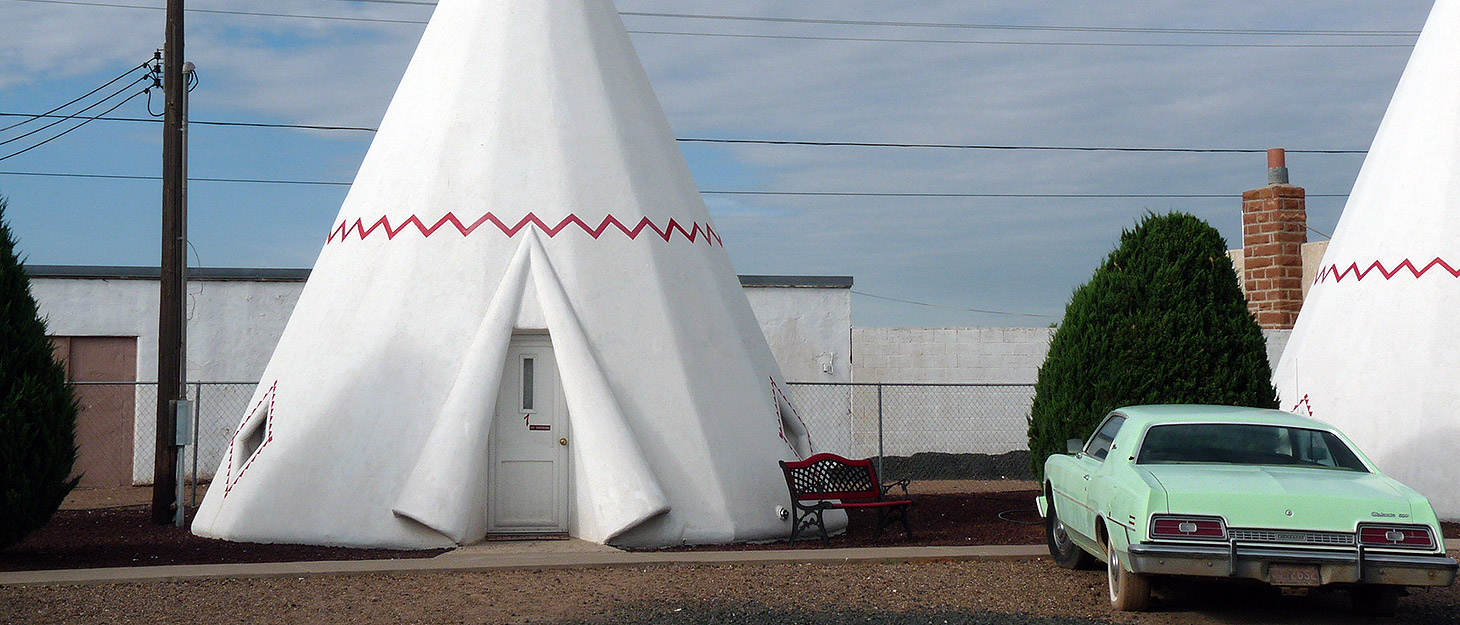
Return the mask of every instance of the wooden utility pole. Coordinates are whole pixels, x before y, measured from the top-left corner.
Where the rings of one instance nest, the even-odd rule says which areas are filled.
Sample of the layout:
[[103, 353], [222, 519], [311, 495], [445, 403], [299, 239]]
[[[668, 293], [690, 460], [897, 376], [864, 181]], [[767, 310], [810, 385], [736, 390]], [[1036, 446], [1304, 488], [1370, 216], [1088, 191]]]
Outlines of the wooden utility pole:
[[166, 8], [166, 25], [163, 63], [165, 102], [163, 153], [162, 223], [156, 439], [151, 520], [157, 524], [172, 524], [180, 505], [175, 488], [178, 460], [176, 411], [178, 402], [185, 399], [185, 355], [186, 186], [184, 117], [187, 84], [184, 74], [184, 17], [183, 0], [168, 0]]

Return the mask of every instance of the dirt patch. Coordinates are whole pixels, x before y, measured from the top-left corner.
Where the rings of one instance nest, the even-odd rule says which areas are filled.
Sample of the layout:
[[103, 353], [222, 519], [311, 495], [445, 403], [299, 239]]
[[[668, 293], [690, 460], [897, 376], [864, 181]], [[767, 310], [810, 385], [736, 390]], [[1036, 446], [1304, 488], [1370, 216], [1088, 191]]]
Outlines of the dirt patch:
[[[70, 493], [60, 506], [60, 510], [82, 510], [129, 506], [150, 505], [153, 490], [151, 485], [108, 488], [77, 488]], [[210, 483], [204, 480], [197, 485], [196, 492], [191, 482], [184, 486], [184, 502], [190, 504], [201, 500], [206, 493]]]

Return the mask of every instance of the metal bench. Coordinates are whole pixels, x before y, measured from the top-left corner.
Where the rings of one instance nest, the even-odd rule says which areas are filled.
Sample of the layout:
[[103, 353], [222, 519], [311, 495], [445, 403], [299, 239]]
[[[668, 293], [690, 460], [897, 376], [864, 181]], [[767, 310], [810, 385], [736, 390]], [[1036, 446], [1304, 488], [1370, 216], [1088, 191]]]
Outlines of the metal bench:
[[[912, 537], [907, 508], [913, 503], [908, 497], [908, 479], [880, 485], [871, 459], [852, 460], [831, 453], [818, 453], [804, 460], [791, 462], [780, 461], [791, 497], [792, 530], [789, 541], [792, 545], [804, 530], [814, 527], [818, 528], [825, 546], [830, 547], [830, 542], [823, 517], [825, 511], [833, 509], [877, 509], [878, 517], [874, 538], [879, 538], [884, 528], [899, 519], [909, 541]], [[900, 498], [888, 498], [889, 490], [899, 486], [902, 491]]]

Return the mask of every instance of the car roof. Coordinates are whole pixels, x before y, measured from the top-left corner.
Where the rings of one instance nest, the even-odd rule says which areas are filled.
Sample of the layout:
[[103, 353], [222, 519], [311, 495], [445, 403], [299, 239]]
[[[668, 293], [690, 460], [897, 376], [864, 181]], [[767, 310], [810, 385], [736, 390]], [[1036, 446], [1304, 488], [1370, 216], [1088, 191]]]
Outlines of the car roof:
[[1112, 411], [1126, 417], [1128, 425], [1144, 426], [1167, 423], [1206, 423], [1217, 422], [1226, 423], [1279, 425], [1332, 431], [1332, 426], [1316, 419], [1280, 410], [1234, 406], [1160, 404], [1123, 407]]

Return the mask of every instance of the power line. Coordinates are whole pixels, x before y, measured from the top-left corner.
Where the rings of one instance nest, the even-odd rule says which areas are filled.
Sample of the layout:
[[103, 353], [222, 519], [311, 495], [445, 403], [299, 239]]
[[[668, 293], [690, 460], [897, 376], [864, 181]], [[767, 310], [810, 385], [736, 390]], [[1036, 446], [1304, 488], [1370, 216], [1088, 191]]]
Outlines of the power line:
[[[1096, 42], [1032, 41], [1001, 41], [946, 39], [793, 35], [720, 33], [663, 30], [627, 30], [632, 34], [734, 38], [853, 42], [982, 45], [1002, 45], [1080, 47], [1198, 48], [1410, 48], [1413, 44], [1341, 44], [1337, 43], [1299, 44], [1266, 43]], [[425, 25], [428, 20], [281, 13], [189, 8], [186, 12], [224, 15], [351, 22]], [[147, 10], [165, 10], [161, 7], [75, 0], [10, 0], [18, 2]], [[791, 18], [757, 18], [733, 16], [693, 16], [702, 19], [740, 19], [756, 21], [774, 21]], [[1108, 32], [1094, 27], [1042, 27], [1047, 30], [1070, 30], [1081, 33], [1080, 28], [1089, 28], [1089, 32]], [[1337, 35], [1346, 32], [1358, 33], [1363, 31], [1308, 31], [1307, 34]], [[818, 20], [809, 23], [859, 23], [847, 20]], [[1403, 34], [1398, 31], [1372, 31], [1385, 36]], [[947, 24], [947, 28], [996, 25], [965, 25]], [[1298, 34], [1304, 31], [1289, 33], [1275, 31], [1270, 35]], [[889, 22], [884, 25], [911, 25], [920, 23], [901, 23]], [[1026, 27], [1006, 26], [1007, 30], [1024, 30]], [[1216, 31], [1209, 33], [1190, 32], [1184, 34], [1225, 34]], [[1266, 34], [1257, 32], [1239, 33], [1234, 28], [1233, 34]], [[625, 12], [624, 15], [660, 15]], [[868, 25], [879, 25], [875, 22], [862, 22]], [[1148, 32], [1133, 29], [1128, 32]]]
[[[1037, 25], [1020, 25], [976, 23], [892, 21], [774, 17], [770, 16], [747, 16], [653, 12], [620, 11], [620, 16], [746, 22], [892, 27], [915, 28], [1030, 31], [1168, 34], [1233, 35], [1271, 36], [1281, 35], [1320, 36], [1418, 37], [1418, 31], [1382, 30], [1344, 30], [1201, 28], [1155, 27], [1116, 27]], [[420, 0], [328, 0], [338, 2], [435, 7], [437, 2]]]
[[[226, 121], [214, 121], [189, 119], [189, 125], [256, 128], [293, 129], [339, 131], [377, 132], [377, 128], [360, 126], [299, 124], [256, 122]], [[98, 119], [102, 121], [145, 123], [155, 124], [162, 123], [162, 120], [154, 118], [126, 117], [103, 117]], [[49, 114], [34, 114], [10, 112], [0, 112], [0, 117], [57, 117]]]
[[[1010, 150], [1122, 152], [1191, 153], [1265, 153], [1267, 149], [1247, 148], [1195, 148], [1173, 147], [1023, 145], [926, 143], [866, 142], [765, 139], [689, 138], [681, 138], [677, 141], [692, 143], [816, 146], [897, 148], [957, 149], [964, 150]], [[1336, 149], [1286, 149], [1287, 153], [1330, 154], [1365, 154], [1368, 150]]]
[[135, 67], [130, 69], [105, 83], [78, 97], [38, 115], [19, 115], [28, 118], [0, 129], [0, 133], [4, 132], [38, 119], [49, 117], [61, 110], [86, 98], [119, 81], [139, 69], [147, 67], [148, 63], [144, 62]]
[[[711, 144], [827, 147], [892, 148], [999, 151], [1064, 151], [1087, 152], [1172, 153], [1219, 154], [1253, 154], [1266, 153], [1266, 148], [1209, 148], [1133, 146], [1070, 146], [1048, 145], [980, 144], [897, 142], [822, 141], [806, 140], [687, 137], [675, 139], [679, 142]], [[343, 131], [376, 132], [377, 127], [226, 121], [190, 120], [189, 125], [206, 126]], [[1366, 154], [1368, 150], [1352, 149], [1299, 149], [1286, 149], [1286, 153], [1342, 155]], [[103, 117], [98, 119], [108, 121], [146, 123], [161, 123], [157, 118]], [[55, 117], [54, 115], [7, 112], [0, 112], [0, 117]]]
[[[350, 16], [338, 16], [295, 14], [213, 9], [186, 8], [185, 12], [190, 13], [258, 17], [325, 20], [332, 21], [401, 24], [426, 24], [427, 20], [411, 19], [373, 18]], [[9, 0], [16, 2], [26, 2], [30, 3], [127, 9], [142, 10], [165, 11], [165, 7], [126, 4], [107, 2], [96, 2], [77, 0]]]
[[[0, 171], [0, 175], [8, 175], [34, 177], [53, 177], [64, 178], [151, 181], [161, 180], [161, 176], [151, 175], [103, 174], [56, 172], [9, 171]], [[288, 185], [325, 186], [349, 186], [351, 182], [272, 179], [225, 178], [217, 177], [202, 177], [190, 176], [187, 181], [194, 182]]]
[[1192, 43], [1170, 42], [1076, 42], [1054, 41], [1013, 41], [907, 38], [793, 35], [720, 33], [675, 31], [628, 30], [632, 34], [653, 35], [692, 36], [747, 39], [891, 43], [906, 43], [1014, 46], [1166, 48], [1264, 48], [1268, 49], [1319, 48], [1413, 48], [1412, 44], [1333, 44], [1325, 43], [1303, 44], [1265, 43]]
[[[972, 193], [825, 191], [729, 190], [700, 190], [703, 195], [818, 197], [928, 198], [1047, 199], [1228, 199], [1241, 196], [1241, 193]], [[337, 181], [209, 177], [189, 177], [190, 182], [325, 186], [351, 186], [351, 181]], [[89, 179], [138, 180], [159, 180], [160, 176], [140, 175], [20, 171], [0, 171], [0, 175]], [[1307, 198], [1347, 198], [1346, 194], [1309, 194]]]
[[1182, 34], [1215, 35], [1272, 36], [1355, 36], [1416, 37], [1419, 33], [1415, 31], [1369, 30], [1246, 29], [1188, 28], [1160, 27], [1116, 27], [1037, 25], [1022, 25], [974, 23], [891, 21], [721, 15], [624, 11], [619, 14], [626, 16], [745, 22], [863, 26], [945, 29], [1025, 31], [1138, 34]]
[[[703, 190], [699, 192], [708, 195], [780, 196], [801, 197], [874, 197], [897, 198], [1008, 198], [1031, 199], [1222, 199], [1240, 197], [1241, 193], [991, 193], [965, 192], [872, 192], [850, 191], [770, 191], [748, 190]], [[1305, 194], [1305, 197], [1314, 198], [1347, 197], [1347, 194]]]
[[[86, 118], [86, 119], [80, 123], [65, 130], [36, 144], [13, 153], [4, 156], [0, 156], [0, 161], [6, 160], [30, 151], [57, 139], [95, 120], [97, 117]], [[103, 112], [102, 116], [113, 111], [135, 98], [147, 92], [145, 89], [135, 93]]]
[[[44, 118], [53, 118], [57, 120], [50, 123], [8, 139], [0, 140], [0, 145], [6, 145], [47, 130], [66, 121], [78, 118], [83, 113], [100, 106], [138, 84], [150, 79], [151, 75], [145, 75], [115, 91], [103, 98], [81, 109], [75, 113], [67, 115], [46, 114]], [[94, 121], [97, 117], [91, 117], [87, 121]], [[11, 128], [19, 126], [26, 122], [11, 126]], [[88, 95], [97, 91], [93, 90]], [[80, 99], [71, 101], [74, 103]]]

